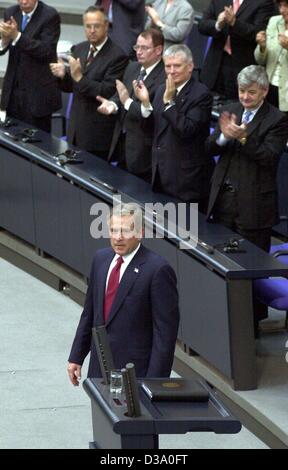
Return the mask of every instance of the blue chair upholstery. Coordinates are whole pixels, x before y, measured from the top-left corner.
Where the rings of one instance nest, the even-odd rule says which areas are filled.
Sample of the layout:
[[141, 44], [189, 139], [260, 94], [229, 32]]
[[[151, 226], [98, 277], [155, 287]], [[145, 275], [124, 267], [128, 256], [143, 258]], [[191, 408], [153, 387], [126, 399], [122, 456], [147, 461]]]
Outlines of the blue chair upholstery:
[[[280, 277], [282, 278], [275, 278], [259, 279], [254, 282], [254, 295], [257, 300], [261, 303], [267, 306], [278, 310], [282, 310], [286, 311], [285, 329], [288, 329], [288, 279]], [[270, 254], [275, 257], [284, 264], [288, 264], [288, 243], [280, 245], [275, 245], [271, 247]]]
[[[58, 118], [61, 122], [61, 135], [57, 136], [62, 140], [67, 140], [67, 138], [66, 134], [70, 117], [70, 115], [73, 99], [73, 93], [69, 93], [66, 100], [65, 101], [66, 108], [61, 112], [52, 114], [52, 120], [58, 120]], [[65, 115], [64, 116], [63, 111], [65, 111]]]

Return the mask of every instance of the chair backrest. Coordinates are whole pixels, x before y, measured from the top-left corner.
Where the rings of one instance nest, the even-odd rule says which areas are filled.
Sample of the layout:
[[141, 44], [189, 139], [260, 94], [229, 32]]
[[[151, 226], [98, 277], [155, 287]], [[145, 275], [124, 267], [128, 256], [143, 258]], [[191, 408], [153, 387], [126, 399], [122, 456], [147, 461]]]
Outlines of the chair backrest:
[[187, 46], [191, 49], [193, 57], [194, 65], [197, 68], [201, 69], [210, 46], [212, 38], [200, 34], [198, 27], [198, 24], [194, 23], [191, 31], [188, 37], [185, 42]]
[[270, 250], [270, 254], [284, 264], [288, 265], [288, 243], [282, 243], [284, 244], [276, 245], [272, 245]]
[[65, 116], [66, 120], [66, 124], [67, 126], [67, 121], [69, 121], [70, 117], [71, 110], [73, 99], [73, 93], [70, 93], [68, 99], [66, 109]]

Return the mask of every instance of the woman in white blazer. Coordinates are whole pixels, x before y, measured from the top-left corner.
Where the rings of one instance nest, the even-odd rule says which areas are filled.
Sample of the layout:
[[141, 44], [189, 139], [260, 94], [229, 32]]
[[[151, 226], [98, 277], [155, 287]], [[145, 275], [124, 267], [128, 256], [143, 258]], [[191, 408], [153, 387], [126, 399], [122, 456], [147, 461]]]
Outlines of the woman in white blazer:
[[193, 25], [194, 15], [194, 11], [191, 5], [185, 0], [155, 0], [152, 5], [147, 4], [146, 8], [147, 16], [145, 27], [146, 29], [150, 27], [157, 26], [162, 31], [165, 41], [164, 45], [165, 49], [171, 45], [176, 44], [183, 43], [190, 32]]
[[274, 16], [270, 18], [266, 31], [260, 31], [256, 36], [257, 46], [254, 53], [255, 59], [258, 64], [265, 66], [269, 78], [270, 86], [269, 93], [267, 97], [269, 102], [284, 112], [288, 112], [288, 0], [275, 0], [278, 3], [280, 15]]

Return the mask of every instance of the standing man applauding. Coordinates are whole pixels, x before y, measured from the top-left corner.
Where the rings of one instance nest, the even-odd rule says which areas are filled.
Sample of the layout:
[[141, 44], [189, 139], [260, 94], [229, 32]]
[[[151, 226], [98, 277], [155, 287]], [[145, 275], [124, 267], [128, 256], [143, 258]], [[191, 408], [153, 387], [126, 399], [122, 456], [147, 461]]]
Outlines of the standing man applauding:
[[9, 51], [9, 59], [1, 96], [1, 109], [6, 110], [8, 115], [49, 132], [51, 128], [51, 114], [61, 107], [61, 95], [57, 85], [57, 81], [49, 69], [49, 63], [56, 60], [56, 48], [60, 33], [60, 17], [56, 10], [40, 1], [34, 0], [18, 0], [18, 5], [10, 7], [4, 12], [4, 21], [0, 22], [0, 56]]
[[278, 222], [277, 177], [277, 169], [280, 157], [285, 148], [288, 134], [288, 118], [276, 108], [268, 103], [265, 99], [269, 89], [269, 81], [265, 69], [261, 66], [252, 65], [243, 69], [238, 75], [237, 81], [238, 85], [239, 101], [225, 107], [214, 132], [207, 140], [207, 151], [211, 156], [220, 155], [213, 177], [208, 210], [208, 216], [213, 215], [213, 221], [223, 224], [269, 253], [272, 226]]
[[162, 33], [155, 29], [151, 28], [141, 33], [138, 37], [134, 48], [136, 52], [137, 61], [131, 61], [124, 73], [123, 83], [117, 80], [117, 93], [108, 100], [98, 96], [98, 100], [102, 101], [102, 105], [98, 108], [98, 112], [105, 114], [116, 114], [118, 118], [115, 127], [109, 154], [109, 159], [114, 160], [118, 160], [120, 165], [132, 173], [150, 182], [151, 182], [151, 156], [153, 133], [153, 126], [143, 118], [142, 113], [141, 103], [135, 95], [132, 84], [133, 80], [144, 80], [146, 86], [149, 92], [150, 98], [153, 99], [158, 86], [165, 82], [165, 73], [162, 58], [164, 39]]
[[167, 79], [165, 84], [159, 86], [151, 106], [149, 94], [144, 82], [134, 83], [135, 93], [146, 109], [146, 115], [149, 120], [149, 113], [154, 119], [154, 136], [152, 150], [152, 184], [155, 191], [166, 193], [183, 201], [199, 203], [199, 210], [205, 210], [209, 191], [209, 183], [214, 163], [205, 154], [205, 141], [209, 134], [212, 98], [206, 86], [195, 80], [192, 75], [194, 65], [190, 49], [185, 45], [174, 45], [165, 50], [163, 57]]
[[65, 67], [63, 62], [51, 63], [50, 66], [53, 74], [60, 79], [59, 83], [62, 90], [68, 92], [74, 92], [73, 101], [69, 123], [68, 134], [68, 141], [77, 146], [104, 159], [107, 158], [112, 137], [115, 121], [114, 117], [102, 115], [96, 111], [100, 103], [94, 99], [98, 95], [108, 98], [116, 91], [115, 81], [122, 78], [128, 59], [122, 50], [108, 38], [108, 19], [102, 8], [91, 6], [85, 12], [83, 16], [83, 23], [87, 40], [72, 47], [72, 56], [69, 61], [69, 70]]
[[237, 100], [238, 96], [237, 87], [237, 75], [244, 67], [255, 63], [254, 56], [254, 50], [256, 46], [255, 38], [258, 31], [265, 29], [270, 16], [274, 15], [275, 7], [273, 0], [211, 0], [209, 7], [204, 11], [203, 16], [199, 24], [199, 29], [200, 33], [212, 38], [212, 42], [207, 54], [201, 73], [201, 80], [212, 90], [231, 99]]

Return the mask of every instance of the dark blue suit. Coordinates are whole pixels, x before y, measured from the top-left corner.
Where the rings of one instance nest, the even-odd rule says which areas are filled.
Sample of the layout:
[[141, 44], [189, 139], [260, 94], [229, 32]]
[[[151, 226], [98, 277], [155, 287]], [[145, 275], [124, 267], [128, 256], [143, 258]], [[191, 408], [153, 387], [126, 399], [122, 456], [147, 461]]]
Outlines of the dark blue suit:
[[[166, 260], [141, 245], [138, 251], [128, 266], [122, 277], [106, 326], [116, 368], [122, 368], [129, 362], [134, 362], [137, 377], [162, 377], [169, 376], [172, 366], [179, 321], [178, 298], [175, 273]], [[90, 363], [88, 373], [88, 377], [97, 377], [101, 376], [96, 350], [91, 337], [91, 330], [93, 326], [103, 325], [103, 306], [107, 273], [115, 252], [110, 248], [97, 251], [93, 261], [89, 284], [84, 308], [74, 340], [69, 358], [69, 362], [81, 365], [91, 348]]]
[[[0, 56], [9, 51], [9, 57], [7, 69], [4, 81], [1, 99], [1, 109], [5, 109], [11, 116], [25, 121], [30, 124], [46, 129], [50, 126], [50, 117], [52, 113], [61, 107], [61, 94], [58, 88], [57, 80], [52, 74], [49, 68], [49, 63], [57, 61], [56, 47], [60, 34], [60, 17], [55, 9], [40, 1], [28, 25], [15, 46], [10, 45], [0, 52]], [[4, 11], [4, 20], [8, 21], [12, 15], [17, 23], [19, 32], [21, 30], [22, 14], [19, 5], [14, 5]], [[43, 118], [47, 118], [48, 122], [43, 126]], [[18, 109], [20, 100], [22, 104], [21, 111]]]
[[212, 98], [206, 86], [191, 78], [175, 98], [175, 105], [164, 111], [163, 97], [165, 85], [159, 87], [153, 100], [154, 132], [154, 138], [152, 150], [152, 186], [156, 191], [159, 178], [161, 182], [161, 190], [186, 202], [199, 201], [208, 195], [210, 178], [213, 170], [211, 161], [205, 154], [205, 141], [209, 134], [209, 129], [211, 113]]
[[[145, 0], [113, 0], [112, 7], [113, 23], [109, 28], [109, 36], [115, 44], [118, 44], [124, 51], [128, 55], [134, 55], [132, 47], [136, 42], [138, 35], [144, 30], [145, 10]], [[102, 4], [102, 0], [96, 0], [95, 5], [100, 7]]]

